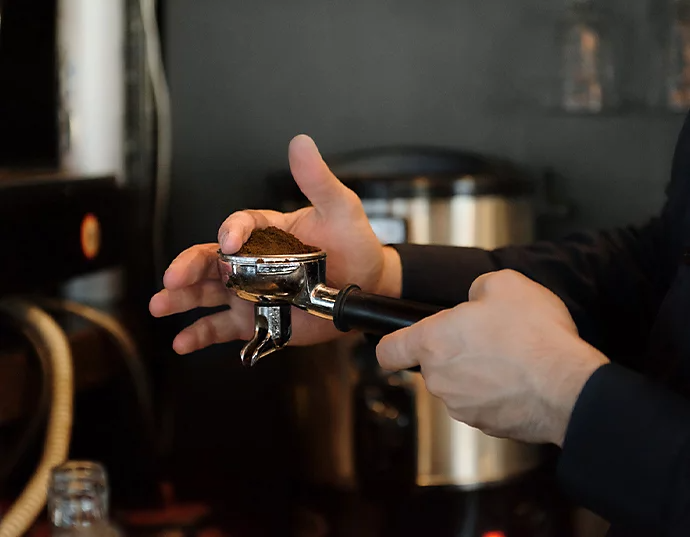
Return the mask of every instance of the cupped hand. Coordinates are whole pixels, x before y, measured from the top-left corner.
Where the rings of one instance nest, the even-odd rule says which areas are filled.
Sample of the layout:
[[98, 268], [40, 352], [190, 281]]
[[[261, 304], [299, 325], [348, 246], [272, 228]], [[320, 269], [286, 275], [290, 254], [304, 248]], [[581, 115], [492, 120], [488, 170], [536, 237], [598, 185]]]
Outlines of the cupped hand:
[[[331, 173], [311, 138], [301, 135], [292, 140], [289, 149], [289, 159], [292, 175], [301, 190], [311, 203], [309, 207], [290, 213], [260, 210], [239, 211], [228, 217], [219, 229], [217, 243], [196, 245], [183, 252], [172, 262], [163, 279], [164, 289], [151, 298], [149, 308], [152, 315], [162, 317], [202, 307], [213, 307], [229, 304], [230, 309], [203, 317], [177, 335], [173, 343], [174, 350], [180, 354], [186, 354], [217, 343], [251, 339], [254, 329], [253, 305], [239, 298], [221, 283], [217, 266], [217, 251], [219, 246], [225, 254], [235, 253], [249, 238], [253, 230], [274, 226], [289, 232], [307, 244], [319, 247], [327, 253], [328, 283], [337, 288], [351, 283], [359, 285], [364, 291], [399, 297], [401, 285], [400, 259], [392, 248], [383, 248], [372, 229], [359, 198]], [[331, 322], [316, 318], [293, 308], [293, 336], [290, 344], [303, 345], [320, 343], [334, 339], [340, 335]]]
[[420, 365], [428, 390], [444, 401], [452, 417], [491, 435], [529, 442], [562, 444], [574, 405], [585, 383], [596, 369], [608, 362], [607, 358], [580, 338], [574, 322], [563, 302], [550, 291], [516, 272], [506, 270], [481, 276], [472, 285], [467, 302], [428, 318], [414, 325], [383, 338], [377, 348], [377, 356], [382, 367], [391, 370], [400, 370]]

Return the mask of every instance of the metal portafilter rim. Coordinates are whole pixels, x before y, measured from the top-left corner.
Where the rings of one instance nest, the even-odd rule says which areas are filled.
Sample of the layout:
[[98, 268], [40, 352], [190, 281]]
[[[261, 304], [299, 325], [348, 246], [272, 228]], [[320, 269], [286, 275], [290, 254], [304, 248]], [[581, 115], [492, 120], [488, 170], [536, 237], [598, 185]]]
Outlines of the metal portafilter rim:
[[251, 256], [234, 254], [228, 255], [219, 251], [219, 269], [222, 281], [229, 288], [235, 290], [240, 298], [254, 302], [278, 303], [285, 302], [306, 310], [312, 301], [308, 294], [312, 292], [314, 287], [325, 282], [326, 253], [322, 251], [305, 254]]
[[311, 261], [326, 257], [326, 252], [320, 250], [316, 252], [301, 254], [289, 254], [249, 255], [227, 254], [218, 249], [218, 254], [221, 260], [244, 265], [261, 264], [300, 262]]

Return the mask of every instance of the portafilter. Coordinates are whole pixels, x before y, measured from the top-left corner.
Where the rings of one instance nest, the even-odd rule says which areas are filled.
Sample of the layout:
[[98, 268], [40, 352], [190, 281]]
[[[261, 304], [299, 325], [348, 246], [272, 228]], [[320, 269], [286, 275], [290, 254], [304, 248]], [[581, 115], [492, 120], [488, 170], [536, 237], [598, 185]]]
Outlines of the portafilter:
[[312, 315], [332, 321], [337, 329], [343, 332], [358, 330], [365, 334], [382, 336], [411, 325], [418, 321], [441, 311], [439, 307], [362, 292], [359, 286], [351, 284], [339, 290], [326, 286], [326, 253], [322, 251], [307, 254], [251, 256], [225, 254], [219, 251], [219, 271], [224, 284], [235, 291], [240, 298], [255, 303], [255, 331], [253, 337], [242, 349], [241, 358], [244, 365], [252, 366], [260, 359], [286, 346], [291, 339], [291, 307], [296, 307]]

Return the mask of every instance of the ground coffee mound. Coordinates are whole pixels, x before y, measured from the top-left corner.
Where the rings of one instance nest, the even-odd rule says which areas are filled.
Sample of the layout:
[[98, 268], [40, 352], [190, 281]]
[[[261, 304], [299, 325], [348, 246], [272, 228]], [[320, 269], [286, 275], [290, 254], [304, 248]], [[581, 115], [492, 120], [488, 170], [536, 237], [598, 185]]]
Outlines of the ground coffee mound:
[[254, 230], [249, 239], [235, 255], [255, 256], [270, 255], [290, 255], [314, 253], [320, 251], [320, 249], [303, 243], [293, 235], [278, 228], [272, 226], [264, 229]]

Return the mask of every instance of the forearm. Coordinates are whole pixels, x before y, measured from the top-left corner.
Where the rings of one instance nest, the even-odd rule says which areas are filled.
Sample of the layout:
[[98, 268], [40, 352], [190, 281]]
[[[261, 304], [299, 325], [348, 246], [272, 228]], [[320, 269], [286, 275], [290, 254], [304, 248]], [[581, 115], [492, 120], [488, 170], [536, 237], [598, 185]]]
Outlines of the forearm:
[[485, 273], [507, 269], [515, 270], [549, 289], [562, 299], [576, 323], [582, 338], [614, 360], [635, 367], [662, 299], [668, 288], [678, 253], [666, 242], [659, 219], [637, 230], [626, 229], [595, 233], [583, 233], [558, 242], [543, 242], [522, 246], [510, 246], [490, 251], [472, 248], [407, 245], [395, 245], [401, 260], [402, 298], [452, 307], [467, 300], [467, 293], [474, 280]]
[[402, 283], [403, 279], [402, 272], [402, 262], [399, 254], [396, 249], [386, 245], [383, 249], [383, 257], [384, 255], [382, 274], [377, 286], [376, 293], [385, 296], [393, 298], [400, 298], [402, 295]]
[[690, 519], [690, 402], [638, 375], [617, 365], [605, 365], [595, 372], [585, 386], [575, 406], [567, 432], [558, 470], [560, 479], [565, 489], [577, 502], [601, 515], [614, 524], [666, 537], [686, 535]]
[[470, 248], [401, 244], [393, 247], [400, 262], [400, 282], [401, 296], [406, 299], [451, 307], [468, 300], [468, 290], [475, 279], [485, 273], [495, 271], [497, 267], [489, 252], [476, 248]]

